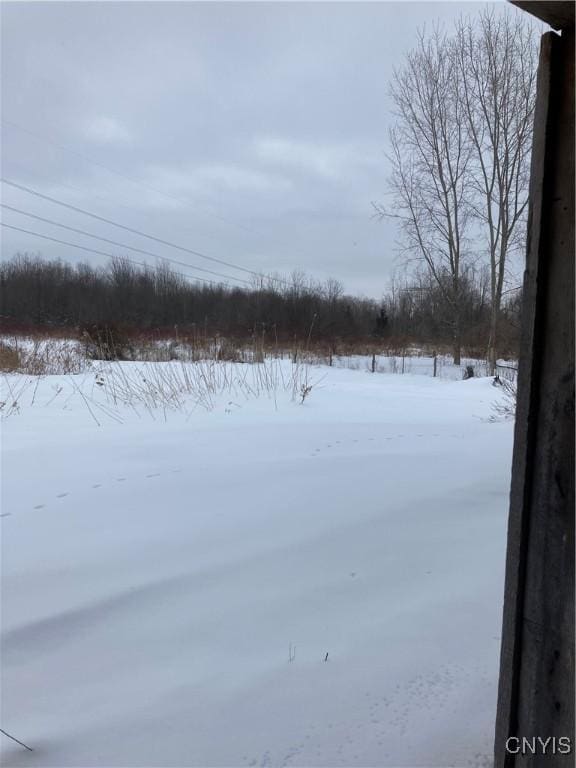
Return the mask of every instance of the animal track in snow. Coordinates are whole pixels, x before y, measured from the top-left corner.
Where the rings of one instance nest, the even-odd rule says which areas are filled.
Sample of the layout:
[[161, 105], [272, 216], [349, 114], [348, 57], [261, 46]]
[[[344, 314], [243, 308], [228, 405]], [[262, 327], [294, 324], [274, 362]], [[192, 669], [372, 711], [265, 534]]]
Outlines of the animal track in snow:
[[[57, 494], [55, 498], [59, 499], [68, 497], [72, 492], [67, 491]], [[160, 471], [155, 473], [148, 473], [143, 477], [150, 478], [160, 477], [162, 473]], [[39, 510], [45, 508], [46, 504], [42, 503], [33, 506], [32, 510]], [[90, 489], [97, 489], [102, 487], [104, 483], [94, 483], [90, 485]], [[115, 478], [116, 482], [125, 482], [128, 478], [122, 476]], [[176, 468], [168, 471], [172, 473], [178, 473], [182, 472], [182, 468]], [[12, 516], [12, 513], [0, 514], [0, 517]]]
[[[70, 491], [64, 491], [61, 493], [56, 493], [56, 499], [64, 499], [68, 496], [70, 496]], [[102, 488], [103, 483], [93, 483], [90, 487], [93, 491], [97, 488]], [[155, 472], [145, 475], [145, 477], [160, 477], [162, 473], [160, 472]], [[31, 509], [44, 509], [47, 504], [35, 504]], [[124, 483], [128, 479], [125, 477], [117, 477], [115, 479], [117, 483]], [[1, 517], [9, 517], [13, 514], [10, 512], [6, 512], [0, 516]], [[183, 471], [180, 469], [173, 469], [169, 471], [173, 473]]]

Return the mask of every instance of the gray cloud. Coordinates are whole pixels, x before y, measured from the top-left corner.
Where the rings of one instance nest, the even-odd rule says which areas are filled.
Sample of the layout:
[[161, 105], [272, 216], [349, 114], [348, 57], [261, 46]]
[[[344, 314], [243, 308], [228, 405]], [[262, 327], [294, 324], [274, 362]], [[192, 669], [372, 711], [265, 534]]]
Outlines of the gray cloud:
[[[371, 219], [371, 201], [383, 197], [387, 173], [386, 136], [392, 118], [386, 89], [393, 70], [414, 43], [418, 27], [439, 19], [448, 24], [463, 12], [476, 12], [480, 6], [473, 3], [397, 2], [368, 3], [4, 2], [2, 6], [2, 116], [37, 135], [3, 123], [3, 175], [63, 200], [206, 253], [254, 269], [289, 271], [298, 267], [321, 279], [332, 276], [343, 281], [347, 290], [379, 297], [393, 268], [395, 234], [391, 226]], [[4, 202], [55, 220], [175, 258], [183, 255], [94, 221], [12, 189], [2, 189]], [[3, 229], [4, 259], [18, 250], [98, 263], [104, 259]], [[95, 242], [6, 211], [5, 222], [100, 249]]]

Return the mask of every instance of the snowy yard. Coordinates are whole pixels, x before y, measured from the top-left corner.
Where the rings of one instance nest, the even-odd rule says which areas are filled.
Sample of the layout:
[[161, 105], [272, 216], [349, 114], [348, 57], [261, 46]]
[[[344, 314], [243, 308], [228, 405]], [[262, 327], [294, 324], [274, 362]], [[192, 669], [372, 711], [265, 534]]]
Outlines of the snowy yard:
[[19, 409], [2, 424], [2, 728], [33, 747], [31, 753], [1, 735], [3, 766], [181, 766], [490, 766], [495, 714], [512, 432], [512, 422], [488, 423], [498, 393], [489, 380], [451, 381], [415, 375], [378, 375], [335, 367], [311, 370], [314, 387], [302, 405], [281, 387], [276, 397], [214, 394], [210, 407], [166, 411], [121, 402], [91, 414], [83, 397], [104, 398], [89, 372], [76, 377], [49, 376], [24, 391]]

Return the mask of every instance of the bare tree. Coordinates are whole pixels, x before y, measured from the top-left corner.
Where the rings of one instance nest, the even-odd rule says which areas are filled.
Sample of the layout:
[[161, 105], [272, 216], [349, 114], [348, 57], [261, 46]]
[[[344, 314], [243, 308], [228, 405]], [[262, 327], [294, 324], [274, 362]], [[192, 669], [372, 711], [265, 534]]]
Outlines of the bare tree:
[[461, 353], [461, 278], [467, 257], [466, 238], [471, 214], [467, 185], [471, 151], [464, 110], [462, 73], [449, 38], [437, 28], [428, 40], [421, 32], [416, 48], [408, 54], [403, 68], [395, 72], [391, 89], [397, 120], [390, 133], [392, 174], [390, 180], [393, 202], [392, 210], [374, 203], [378, 215], [394, 217], [399, 222], [403, 235], [403, 245], [408, 257], [424, 263], [437, 285], [450, 311], [452, 330], [454, 363], [459, 365]]
[[325, 298], [331, 305], [335, 305], [339, 299], [344, 295], [344, 287], [341, 282], [333, 278], [328, 278], [322, 287], [322, 293]]
[[491, 302], [488, 359], [492, 375], [496, 369], [499, 316], [509, 255], [519, 247], [523, 248], [525, 237], [524, 221], [527, 210], [529, 166], [535, 96], [537, 54], [535, 36], [525, 20], [510, 13], [497, 14], [492, 10], [485, 10], [473, 19], [460, 19], [453, 42], [458, 62], [461, 87], [459, 91], [472, 153], [467, 168], [467, 176], [474, 192], [473, 213], [480, 226], [483, 249], [488, 255], [490, 271], [490, 298]]

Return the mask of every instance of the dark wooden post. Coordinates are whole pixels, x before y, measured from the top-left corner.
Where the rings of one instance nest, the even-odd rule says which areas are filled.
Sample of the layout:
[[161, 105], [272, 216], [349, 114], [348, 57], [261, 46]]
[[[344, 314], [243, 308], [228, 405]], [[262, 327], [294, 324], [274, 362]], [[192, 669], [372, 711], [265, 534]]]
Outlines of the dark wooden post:
[[562, 6], [573, 24], [559, 25], [563, 33], [548, 32], [542, 36], [531, 170], [527, 260], [524, 282], [522, 332], [509, 519], [501, 660], [495, 744], [495, 768], [518, 766], [574, 766], [574, 754], [551, 753], [513, 754], [505, 748], [509, 738], [569, 737], [574, 745], [574, 172], [574, 3], [515, 3], [538, 15], [537, 5], [543, 15]]

